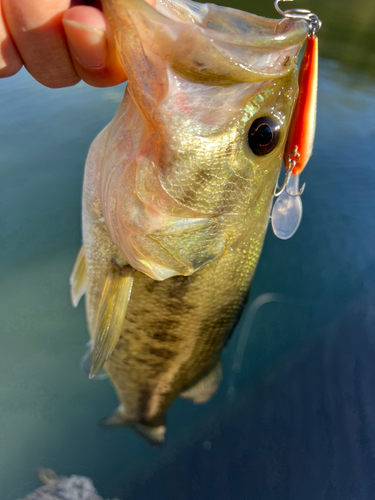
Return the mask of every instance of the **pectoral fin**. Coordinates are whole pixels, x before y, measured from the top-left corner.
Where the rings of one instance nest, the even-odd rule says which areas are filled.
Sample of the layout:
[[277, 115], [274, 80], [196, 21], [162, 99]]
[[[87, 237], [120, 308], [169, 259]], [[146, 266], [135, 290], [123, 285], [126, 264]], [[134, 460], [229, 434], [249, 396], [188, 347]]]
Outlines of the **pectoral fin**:
[[81, 298], [86, 292], [86, 265], [84, 247], [82, 246], [78, 254], [72, 273], [70, 277], [71, 293], [71, 298], [73, 306], [76, 308]]
[[105, 282], [99, 307], [96, 326], [96, 332], [92, 357], [92, 362], [90, 374], [90, 378], [94, 377], [106, 361], [110, 356], [120, 336], [122, 327], [125, 317], [128, 303], [130, 298], [132, 286], [134, 278], [134, 269], [129, 266], [121, 267], [114, 264]]
[[[90, 340], [87, 345], [87, 350], [82, 357], [80, 363], [80, 368], [83, 373], [88, 377], [89, 377], [91, 371], [92, 361], [93, 342]], [[96, 374], [94, 378], [97, 380], [102, 380], [108, 378], [108, 375], [103, 367], [96, 373]]]

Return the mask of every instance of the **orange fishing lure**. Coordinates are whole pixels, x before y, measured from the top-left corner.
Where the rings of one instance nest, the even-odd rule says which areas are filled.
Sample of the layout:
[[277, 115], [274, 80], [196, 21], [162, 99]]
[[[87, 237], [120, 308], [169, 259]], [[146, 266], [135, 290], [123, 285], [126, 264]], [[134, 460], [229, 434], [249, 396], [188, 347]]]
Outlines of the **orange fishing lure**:
[[276, 186], [274, 195], [277, 199], [272, 209], [271, 220], [273, 230], [276, 236], [282, 239], [288, 239], [295, 233], [299, 226], [302, 216], [302, 205], [301, 198], [305, 185], [299, 190], [299, 175], [303, 170], [312, 154], [315, 134], [316, 122], [318, 72], [318, 40], [316, 34], [322, 24], [316, 15], [305, 9], [293, 9], [283, 12], [277, 4], [281, 1], [293, 1], [291, 0], [275, 0], [275, 9], [285, 17], [302, 19], [309, 23], [309, 33], [303, 58], [301, 64], [299, 78], [299, 93], [292, 118], [284, 154], [284, 161], [287, 172], [282, 187]]
[[308, 37], [304, 54], [301, 64], [299, 79], [299, 93], [290, 128], [284, 155], [285, 166], [289, 166], [290, 160], [296, 163], [292, 171], [293, 174], [300, 174], [305, 167], [312, 154], [316, 124], [317, 91], [318, 75], [318, 39], [315, 34]]

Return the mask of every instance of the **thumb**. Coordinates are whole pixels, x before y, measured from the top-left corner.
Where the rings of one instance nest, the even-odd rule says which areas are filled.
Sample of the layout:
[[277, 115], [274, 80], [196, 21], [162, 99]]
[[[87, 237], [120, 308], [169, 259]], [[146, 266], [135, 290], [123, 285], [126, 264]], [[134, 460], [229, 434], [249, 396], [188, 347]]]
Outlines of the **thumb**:
[[66, 11], [62, 20], [72, 60], [76, 71], [80, 78], [89, 84], [98, 87], [103, 87], [112, 86], [121, 83], [126, 80], [126, 74], [117, 55], [113, 33], [111, 28], [103, 13], [94, 7], [82, 6], [77, 6]]

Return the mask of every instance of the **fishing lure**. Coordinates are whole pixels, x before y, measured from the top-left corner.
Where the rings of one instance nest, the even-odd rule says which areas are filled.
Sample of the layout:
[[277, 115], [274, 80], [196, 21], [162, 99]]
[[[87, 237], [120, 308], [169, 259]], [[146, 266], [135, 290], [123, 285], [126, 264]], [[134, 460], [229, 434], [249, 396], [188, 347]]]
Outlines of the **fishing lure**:
[[299, 92], [290, 127], [284, 154], [284, 162], [287, 171], [281, 188], [276, 186], [274, 195], [277, 199], [273, 206], [271, 218], [272, 227], [275, 235], [281, 239], [288, 239], [294, 235], [298, 228], [302, 218], [302, 207], [301, 196], [305, 187], [305, 183], [299, 190], [299, 177], [312, 155], [316, 124], [317, 93], [318, 77], [318, 39], [316, 35], [322, 24], [316, 15], [306, 9], [291, 9], [283, 12], [278, 5], [280, 1], [293, 1], [291, 0], [275, 0], [275, 9], [286, 18], [298, 18], [306, 20], [309, 24], [309, 31], [304, 54], [301, 64], [299, 78]]

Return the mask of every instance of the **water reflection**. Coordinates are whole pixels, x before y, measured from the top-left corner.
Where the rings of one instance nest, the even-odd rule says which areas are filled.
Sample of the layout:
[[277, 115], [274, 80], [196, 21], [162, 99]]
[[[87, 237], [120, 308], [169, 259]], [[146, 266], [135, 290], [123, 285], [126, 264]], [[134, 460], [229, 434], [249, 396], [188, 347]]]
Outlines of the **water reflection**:
[[[178, 499], [229, 499], [250, 498], [258, 500], [285, 499], [291, 500], [324, 498], [331, 499], [369, 499], [373, 497], [374, 481], [374, 414], [375, 410], [374, 385], [375, 378], [373, 333], [375, 309], [372, 304], [361, 303], [351, 305], [341, 319], [331, 317], [328, 323], [319, 325], [318, 329], [307, 326], [294, 344], [283, 350], [283, 355], [275, 358], [274, 353], [267, 360], [267, 353], [273, 350], [273, 343], [279, 343], [279, 332], [252, 343], [247, 366], [260, 354], [258, 365], [268, 365], [268, 369], [243, 383], [243, 389], [218, 419], [211, 418], [210, 426], [200, 430], [190, 447], [159, 468], [151, 481], [133, 487], [131, 498]], [[271, 310], [262, 317], [258, 331], [279, 325], [267, 318], [273, 317]], [[211, 443], [208, 450], [205, 441]]]
[[[341, 61], [321, 61], [317, 135], [314, 154], [304, 175], [307, 185], [304, 197], [304, 217], [300, 228], [291, 241], [279, 241], [269, 232], [253, 286], [250, 304], [224, 355], [224, 382], [217, 396], [208, 405], [197, 407], [179, 400], [169, 414], [168, 443], [160, 450], [151, 449], [128, 431], [100, 432], [95, 423], [116, 406], [116, 398], [107, 382], [89, 382], [77, 369], [87, 340], [83, 307], [74, 315], [69, 303], [68, 277], [80, 242], [80, 193], [84, 159], [90, 141], [114, 113], [121, 89], [97, 90], [83, 86], [57, 91], [45, 90], [22, 73], [13, 79], [0, 82], [1, 202], [0, 316], [2, 320], [0, 363], [0, 497], [12, 500], [39, 486], [35, 471], [40, 467], [51, 467], [60, 475], [80, 474], [91, 477], [103, 497], [167, 499], [289, 499], [370, 499], [374, 488], [375, 411], [374, 326], [375, 171], [373, 167], [375, 127], [375, 82], [361, 71], [371, 72], [373, 3], [324, 3], [316, 0], [312, 8], [325, 21], [321, 36], [322, 53]], [[245, 335], [248, 339], [242, 354], [241, 372], [231, 378], [234, 355]], [[282, 300], [264, 303], [260, 309], [250, 306], [271, 293]], [[251, 325], [247, 315], [256, 309]]]

